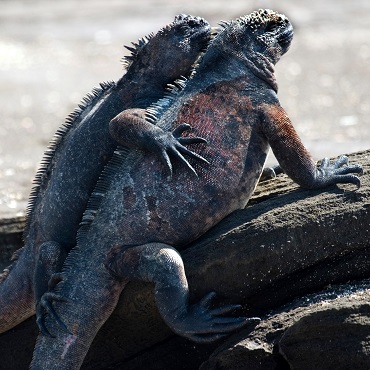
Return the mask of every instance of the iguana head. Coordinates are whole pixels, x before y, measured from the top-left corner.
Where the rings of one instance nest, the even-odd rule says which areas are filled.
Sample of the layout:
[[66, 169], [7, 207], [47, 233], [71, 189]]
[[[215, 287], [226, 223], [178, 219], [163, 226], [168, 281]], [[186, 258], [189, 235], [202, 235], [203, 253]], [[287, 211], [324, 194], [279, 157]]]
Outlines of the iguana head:
[[[201, 52], [205, 50], [211, 38], [211, 30], [208, 22], [201, 18], [182, 14], [175, 17], [174, 21], [161, 29], [154, 35], [152, 34], [142, 39], [132, 47], [127, 47], [133, 54], [125, 58], [125, 62], [128, 72], [145, 74], [149, 79], [152, 74], [157, 80], [161, 77], [164, 85], [172, 81], [180, 76], [189, 76], [193, 65], [199, 56]], [[140, 58], [141, 62], [140, 66], [132, 62]], [[131, 66], [138, 70], [136, 71], [131, 71]]]
[[261, 9], [237, 20], [235, 28], [242, 38], [244, 33], [250, 44], [242, 50], [250, 51], [250, 46], [254, 52], [262, 54], [269, 59], [274, 64], [278, 61], [283, 54], [287, 52], [291, 43], [293, 36], [293, 29], [292, 25], [286, 16], [267, 9], [263, 10]]
[[243, 59], [247, 59], [266, 58], [274, 65], [288, 49], [290, 45], [293, 35], [293, 28], [290, 22], [286, 16], [267, 9], [265, 10], [260, 9], [248, 15], [229, 22], [225, 22], [221, 23], [222, 28], [212, 42], [208, 50], [212, 52], [212, 48], [227, 55], [233, 55]]
[[197, 69], [198, 75], [208, 71], [221, 72], [225, 77], [234, 78], [249, 73], [265, 81], [277, 92], [277, 86], [274, 74], [274, 65], [289, 48], [293, 35], [293, 28], [286, 16], [277, 13], [271, 10], [263, 10], [261, 9], [248, 15], [229, 22], [224, 22], [221, 24], [222, 28], [213, 39], [202, 59], [202, 61]]

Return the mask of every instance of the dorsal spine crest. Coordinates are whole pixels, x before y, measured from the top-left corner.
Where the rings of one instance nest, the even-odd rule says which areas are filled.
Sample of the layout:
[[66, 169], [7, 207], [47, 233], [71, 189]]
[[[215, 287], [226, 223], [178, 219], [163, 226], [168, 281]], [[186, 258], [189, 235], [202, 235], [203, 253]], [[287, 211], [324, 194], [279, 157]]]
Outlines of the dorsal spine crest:
[[33, 181], [33, 187], [30, 193], [29, 199], [26, 211], [26, 225], [24, 233], [26, 233], [30, 225], [30, 221], [40, 189], [47, 179], [49, 171], [51, 171], [54, 154], [72, 128], [82, 120], [85, 115], [103, 95], [108, 90], [114, 88], [115, 84], [112, 80], [108, 82], [100, 83], [100, 88], [95, 88], [83, 98], [77, 108], [71, 113], [67, 117], [64, 124], [58, 128], [48, 147], [45, 151], [38, 170]]
[[129, 149], [122, 146], [119, 146], [115, 151], [111, 159], [102, 172], [93, 192], [91, 195], [81, 221], [79, 229], [77, 233], [77, 244], [81, 243], [81, 241], [85, 236], [89, 230], [90, 226], [99, 210], [100, 205], [108, 190], [112, 179], [119, 169], [122, 168], [122, 164], [126, 158], [129, 153]]
[[132, 46], [129, 46], [125, 45], [124, 47], [128, 50], [130, 51], [130, 55], [124, 56], [121, 60], [121, 62], [125, 69], [127, 69], [138, 59], [140, 54], [145, 47], [148, 43], [150, 39], [154, 36], [154, 33], [150, 33], [150, 34], [139, 39], [137, 43], [131, 42]]

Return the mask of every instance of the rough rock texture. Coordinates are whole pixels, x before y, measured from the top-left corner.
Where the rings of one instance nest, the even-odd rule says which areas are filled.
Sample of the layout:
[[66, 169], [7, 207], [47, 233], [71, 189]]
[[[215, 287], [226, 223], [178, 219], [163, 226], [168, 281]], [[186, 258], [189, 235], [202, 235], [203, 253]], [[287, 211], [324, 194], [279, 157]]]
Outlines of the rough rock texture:
[[[336, 186], [320, 191], [302, 190], [285, 176], [260, 184], [246, 209], [235, 212], [182, 252], [193, 299], [197, 299], [210, 290], [216, 291], [220, 300], [224, 302], [244, 302], [244, 314], [261, 316], [299, 296], [321, 290], [328, 284], [341, 283], [370, 277], [370, 151], [350, 155], [350, 162], [362, 164], [366, 173], [361, 177], [362, 187], [355, 192], [353, 186]], [[99, 332], [84, 363], [83, 369], [121, 368], [130, 369], [196, 368], [205, 361], [216, 346], [195, 345], [177, 337], [170, 337], [171, 333], [161, 320], [155, 306], [151, 286], [143, 283], [130, 283], [112, 316]], [[0, 335], [1, 358], [0, 367], [6, 365], [8, 370], [16, 357], [18, 365], [12, 369], [27, 369], [32, 354], [28, 351], [34, 342], [36, 331], [31, 319], [9, 332]], [[289, 353], [288, 336], [283, 353]], [[272, 359], [264, 358], [267, 364]], [[8, 344], [13, 337], [13, 345]]]
[[369, 369], [370, 362], [370, 280], [363, 282], [338, 286], [325, 292], [304, 297], [295, 301], [291, 304], [267, 316], [254, 330], [244, 331], [229, 339], [210, 356], [209, 360], [202, 364], [200, 370], [227, 369], [253, 369], [258, 370], [281, 369], [301, 370], [316, 369]]

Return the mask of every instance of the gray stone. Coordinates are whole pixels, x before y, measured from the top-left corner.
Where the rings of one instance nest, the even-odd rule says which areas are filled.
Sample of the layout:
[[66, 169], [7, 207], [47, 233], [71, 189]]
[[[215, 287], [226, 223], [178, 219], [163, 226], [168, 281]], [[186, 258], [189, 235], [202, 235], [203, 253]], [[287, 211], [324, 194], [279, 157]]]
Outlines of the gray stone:
[[230, 338], [212, 354], [208, 360], [202, 364], [200, 370], [231, 369], [252, 369], [256, 370], [277, 369], [305, 370], [356, 369], [361, 370], [370, 368], [370, 280], [361, 283], [339, 286], [321, 293], [299, 299], [266, 317], [255, 329], [244, 331]]
[[[198, 240], [185, 248], [182, 253], [189, 282], [192, 300], [197, 300], [209, 291], [217, 291], [217, 299], [225, 303], [243, 303], [243, 311], [237, 314], [261, 316], [299, 296], [323, 289], [326, 285], [362, 279], [370, 277], [370, 224], [370, 151], [350, 155], [350, 162], [363, 164], [366, 173], [361, 177], [363, 186], [355, 192], [353, 186], [341, 185], [318, 191], [310, 191], [301, 189], [285, 176], [279, 176], [275, 179], [260, 184], [246, 209], [236, 211]], [[151, 284], [132, 282], [125, 290], [114, 313], [99, 332], [84, 362], [84, 369], [98, 369], [117, 364], [128, 369], [125, 362], [140, 353], [149, 364], [157, 351], [165, 350], [169, 342], [163, 342], [172, 335], [161, 319], [155, 306]], [[18, 363], [23, 357], [25, 369], [31, 355], [23, 348], [32, 348], [35, 338], [35, 328], [31, 319], [15, 328], [23, 333], [10, 349], [8, 335], [14, 335], [13, 331], [0, 335], [1, 356], [4, 363], [11, 364], [16, 355]], [[186, 347], [186, 357], [192, 357], [192, 348], [200, 363], [206, 360], [210, 350], [202, 345], [193, 344]], [[181, 358], [183, 346], [180, 344], [175, 360]], [[280, 355], [276, 357], [279, 361], [284, 358]], [[256, 346], [255, 354], [260, 351]]]

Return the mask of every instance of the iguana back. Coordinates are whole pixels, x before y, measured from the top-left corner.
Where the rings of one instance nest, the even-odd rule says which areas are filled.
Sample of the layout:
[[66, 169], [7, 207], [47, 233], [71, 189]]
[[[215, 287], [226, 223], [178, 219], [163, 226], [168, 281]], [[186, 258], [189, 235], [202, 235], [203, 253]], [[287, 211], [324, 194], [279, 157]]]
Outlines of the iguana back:
[[[102, 84], [84, 99], [78, 109], [71, 114], [64, 125], [59, 129], [45, 154], [41, 167], [35, 179], [35, 187], [31, 193], [28, 211], [28, 220], [24, 235], [25, 247], [17, 253], [15, 262], [3, 274], [0, 279], [0, 334], [35, 313], [34, 299], [38, 300], [42, 293], [46, 290], [52, 269], [57, 269], [56, 264], [63, 262], [65, 255], [76, 244], [76, 235], [83, 212], [104, 166], [110, 159], [117, 145], [110, 135], [108, 124], [111, 119], [123, 110], [132, 107], [145, 108], [164, 95], [167, 84], [182, 76], [188, 76], [192, 70], [192, 66], [210, 39], [210, 29], [208, 23], [201, 18], [183, 15], [178, 15], [173, 23], [160, 30], [157, 34], [142, 38], [131, 50], [133, 54], [126, 58], [127, 73], [116, 83], [112, 82]], [[45, 247], [40, 251], [41, 246]]]

